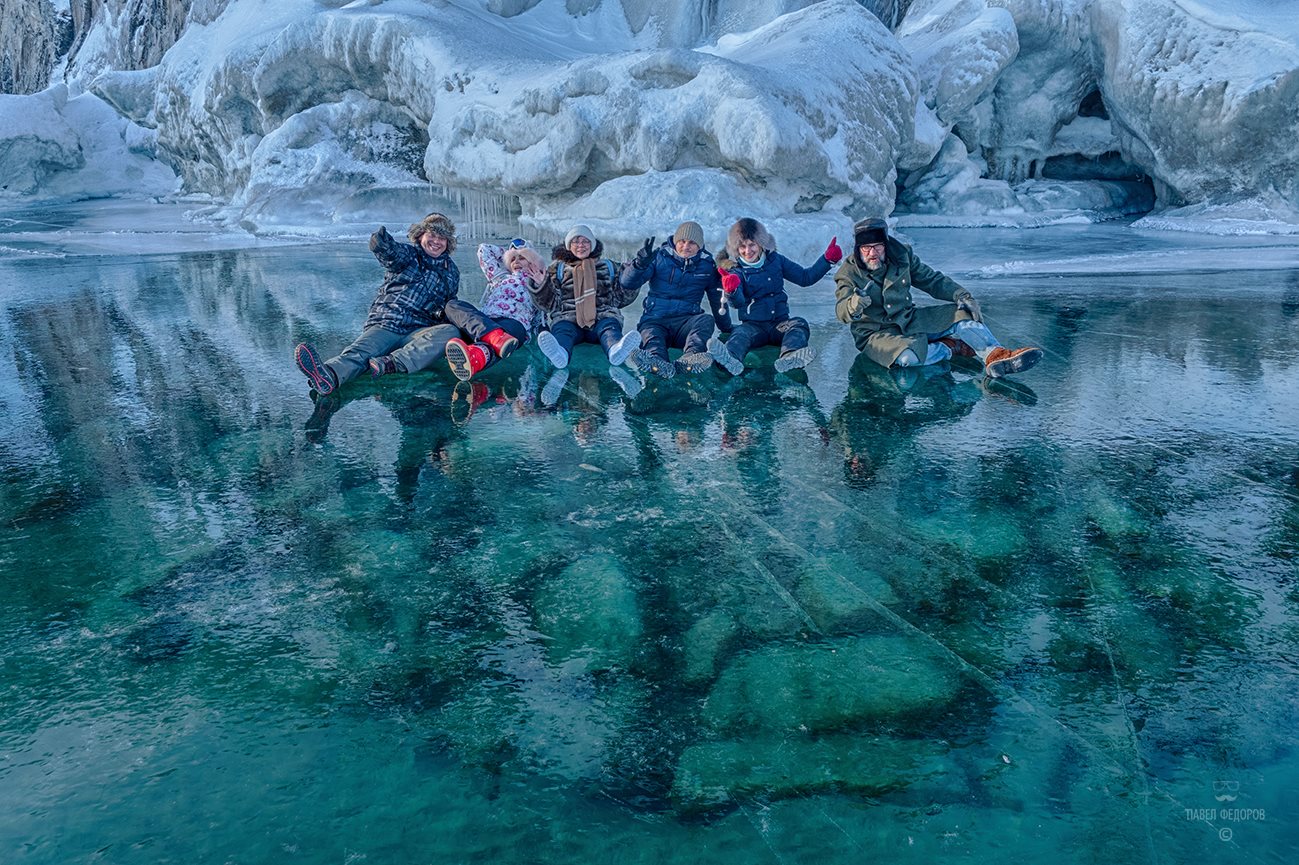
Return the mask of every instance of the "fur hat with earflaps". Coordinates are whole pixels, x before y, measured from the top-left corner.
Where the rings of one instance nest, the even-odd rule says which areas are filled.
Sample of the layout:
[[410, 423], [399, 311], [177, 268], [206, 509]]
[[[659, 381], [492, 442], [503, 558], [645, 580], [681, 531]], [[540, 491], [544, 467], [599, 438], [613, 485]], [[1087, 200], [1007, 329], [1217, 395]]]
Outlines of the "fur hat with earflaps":
[[419, 245], [420, 238], [426, 233], [434, 233], [446, 239], [448, 256], [456, 250], [456, 231], [455, 226], [451, 219], [443, 214], [435, 212], [429, 214], [421, 220], [411, 225], [407, 235], [412, 244]]
[[888, 228], [886, 220], [881, 217], [868, 217], [854, 223], [854, 246], [859, 247], [865, 245], [885, 242], [888, 235]]
[[760, 222], [752, 218], [741, 218], [732, 225], [727, 235], [726, 251], [729, 257], [734, 260], [739, 259], [738, 249], [741, 242], [748, 240], [757, 242], [767, 252], [776, 251], [776, 243], [774, 238]]
[[888, 226], [884, 217], [872, 216], [857, 221], [853, 226], [854, 234], [854, 242], [851, 255], [858, 265], [864, 268], [865, 264], [861, 256], [861, 247], [872, 244], [885, 243], [888, 237]]

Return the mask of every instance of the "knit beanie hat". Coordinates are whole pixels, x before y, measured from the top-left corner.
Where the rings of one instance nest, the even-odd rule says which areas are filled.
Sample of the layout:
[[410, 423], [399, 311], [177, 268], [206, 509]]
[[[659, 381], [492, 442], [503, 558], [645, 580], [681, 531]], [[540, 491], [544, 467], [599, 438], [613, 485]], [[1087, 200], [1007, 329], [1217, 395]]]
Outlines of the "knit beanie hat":
[[693, 242], [702, 248], [704, 245], [704, 235], [702, 227], [696, 222], [692, 221], [687, 221], [680, 224], [675, 231], [672, 239], [674, 243], [681, 241], [689, 241]]
[[594, 233], [588, 225], [579, 224], [572, 227], [565, 236], [564, 245], [566, 249], [573, 239], [580, 236], [587, 238], [593, 246], [596, 241]]
[[885, 242], [887, 238], [887, 223], [882, 217], [868, 217], [857, 222], [854, 226], [854, 248], [858, 250], [861, 246]]
[[752, 218], [742, 218], [732, 225], [728, 233], [727, 244], [727, 252], [730, 257], [739, 260], [738, 249], [741, 242], [748, 240], [756, 242], [766, 251], [773, 251], [777, 248], [773, 237], [760, 222]]
[[456, 231], [455, 226], [451, 219], [443, 214], [435, 212], [429, 214], [420, 221], [412, 224], [408, 230], [408, 237], [411, 243], [418, 245], [421, 237], [426, 233], [434, 233], [446, 239], [447, 243], [447, 254], [454, 253], [456, 246]]

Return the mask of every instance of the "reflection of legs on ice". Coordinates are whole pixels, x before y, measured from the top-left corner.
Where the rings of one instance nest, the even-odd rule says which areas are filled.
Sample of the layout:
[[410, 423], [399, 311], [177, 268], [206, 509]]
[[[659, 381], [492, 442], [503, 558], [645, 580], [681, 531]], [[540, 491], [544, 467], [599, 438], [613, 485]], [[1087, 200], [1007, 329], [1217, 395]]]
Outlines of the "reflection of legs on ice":
[[341, 406], [341, 400], [336, 393], [330, 393], [323, 395], [316, 393], [313, 411], [304, 425], [305, 437], [310, 443], [320, 443], [324, 439], [333, 416]]

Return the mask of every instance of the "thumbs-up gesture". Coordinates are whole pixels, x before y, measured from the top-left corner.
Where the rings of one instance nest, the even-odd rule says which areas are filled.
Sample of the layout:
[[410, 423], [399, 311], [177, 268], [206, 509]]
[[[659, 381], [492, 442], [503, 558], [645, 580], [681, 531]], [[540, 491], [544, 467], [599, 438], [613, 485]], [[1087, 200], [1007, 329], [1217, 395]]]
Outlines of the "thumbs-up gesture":
[[831, 264], [835, 264], [841, 261], [843, 257], [843, 253], [841, 249], [837, 244], [837, 236], [832, 238], [824, 254], [825, 259]]
[[734, 293], [739, 287], [741, 283], [740, 277], [736, 274], [719, 266], [718, 271], [721, 277], [723, 291], [728, 295]]

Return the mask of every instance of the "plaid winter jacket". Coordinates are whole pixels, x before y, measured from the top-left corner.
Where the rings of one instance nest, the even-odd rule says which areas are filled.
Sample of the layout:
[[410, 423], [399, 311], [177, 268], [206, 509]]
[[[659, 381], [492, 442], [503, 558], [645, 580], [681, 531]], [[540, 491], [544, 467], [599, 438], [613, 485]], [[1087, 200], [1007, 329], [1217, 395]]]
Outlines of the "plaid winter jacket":
[[417, 246], [397, 241], [382, 227], [370, 237], [370, 249], [386, 271], [384, 281], [370, 307], [364, 328], [376, 327], [402, 334], [445, 322], [444, 309], [447, 302], [457, 296], [460, 276], [457, 266], [446, 253], [434, 258]]

